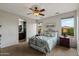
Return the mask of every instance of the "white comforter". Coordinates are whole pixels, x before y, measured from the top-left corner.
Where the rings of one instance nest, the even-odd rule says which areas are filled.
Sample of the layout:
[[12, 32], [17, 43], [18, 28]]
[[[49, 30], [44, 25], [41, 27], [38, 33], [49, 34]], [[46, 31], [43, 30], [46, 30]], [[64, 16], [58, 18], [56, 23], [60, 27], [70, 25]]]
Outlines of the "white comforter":
[[50, 50], [51, 51], [53, 47], [57, 44], [57, 34], [56, 32], [54, 37], [52, 37], [42, 36], [38, 36], [39, 38], [47, 42]]

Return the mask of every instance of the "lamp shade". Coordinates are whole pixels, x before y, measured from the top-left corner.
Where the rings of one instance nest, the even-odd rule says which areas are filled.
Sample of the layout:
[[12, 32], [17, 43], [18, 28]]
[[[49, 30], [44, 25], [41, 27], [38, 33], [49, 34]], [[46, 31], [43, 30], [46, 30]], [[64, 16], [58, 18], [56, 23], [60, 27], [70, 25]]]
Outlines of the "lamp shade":
[[34, 16], [39, 16], [39, 13], [34, 13], [33, 12]]
[[68, 29], [67, 28], [63, 28], [63, 33], [67, 33], [68, 31]]

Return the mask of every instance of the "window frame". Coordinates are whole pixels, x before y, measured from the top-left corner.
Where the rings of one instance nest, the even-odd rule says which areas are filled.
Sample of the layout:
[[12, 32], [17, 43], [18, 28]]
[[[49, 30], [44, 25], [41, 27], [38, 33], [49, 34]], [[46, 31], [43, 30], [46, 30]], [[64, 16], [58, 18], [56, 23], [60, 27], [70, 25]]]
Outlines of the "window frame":
[[[74, 35], [72, 36], [75, 36], [75, 17], [73, 16], [69, 17], [67, 17], [61, 18], [60, 22], [61, 26], [61, 35], [63, 35], [62, 32], [62, 25], [61, 21], [65, 19], [73, 18], [74, 20]], [[71, 35], [70, 34], [70, 36], [71, 36]]]

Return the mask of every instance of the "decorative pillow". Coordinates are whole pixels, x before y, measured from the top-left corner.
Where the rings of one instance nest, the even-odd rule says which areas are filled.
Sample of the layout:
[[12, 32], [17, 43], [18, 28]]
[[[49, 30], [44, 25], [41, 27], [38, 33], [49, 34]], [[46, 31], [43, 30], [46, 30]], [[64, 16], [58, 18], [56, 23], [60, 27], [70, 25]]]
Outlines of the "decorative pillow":
[[55, 32], [48, 32], [44, 33], [44, 36], [53, 37], [55, 36]]
[[49, 37], [52, 35], [48, 34], [43, 35]]
[[55, 36], [55, 32], [52, 32], [51, 35], [53, 38]]

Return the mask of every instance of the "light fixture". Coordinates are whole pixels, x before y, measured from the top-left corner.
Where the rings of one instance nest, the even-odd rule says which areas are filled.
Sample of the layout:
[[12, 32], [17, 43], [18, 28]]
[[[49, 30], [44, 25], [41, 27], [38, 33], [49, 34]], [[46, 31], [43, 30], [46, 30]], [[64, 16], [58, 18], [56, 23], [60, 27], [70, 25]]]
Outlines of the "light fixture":
[[63, 33], [67, 33], [68, 31], [68, 29], [67, 28], [63, 28]]
[[34, 16], [39, 16], [39, 13], [33, 13]]
[[67, 37], [68, 28], [67, 30], [67, 28], [63, 28], [63, 36], [66, 37]]
[[35, 16], [40, 16], [38, 15], [45, 16], [45, 14], [41, 13], [45, 11], [45, 9], [41, 9], [39, 5], [34, 5], [30, 8], [29, 9], [34, 13], [28, 13], [27, 15], [33, 14]]

